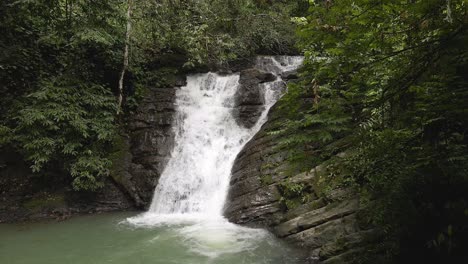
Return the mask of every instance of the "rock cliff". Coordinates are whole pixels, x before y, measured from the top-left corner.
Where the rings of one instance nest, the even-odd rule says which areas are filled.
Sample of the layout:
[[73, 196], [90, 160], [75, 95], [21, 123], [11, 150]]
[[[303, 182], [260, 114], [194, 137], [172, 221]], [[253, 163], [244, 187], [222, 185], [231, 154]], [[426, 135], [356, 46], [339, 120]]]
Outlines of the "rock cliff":
[[115, 162], [113, 177], [126, 191], [132, 198], [136, 206], [140, 208], [144, 208], [148, 207], [159, 178], [169, 157], [174, 144], [174, 134], [172, 128], [172, 122], [175, 111], [175, 107], [174, 103], [176, 90], [181, 86], [185, 85], [185, 77], [178, 77], [176, 81], [169, 87], [149, 88], [145, 96], [134, 114], [129, 121], [127, 136], [121, 138], [121, 155], [118, 155]]
[[[273, 107], [270, 111], [268, 120], [257, 134], [244, 148], [237, 157], [233, 166], [229, 192], [225, 209], [225, 215], [231, 222], [256, 227], [265, 227], [271, 230], [277, 236], [306, 249], [311, 261], [318, 260], [324, 263], [354, 263], [364, 253], [368, 253], [370, 245], [376, 243], [379, 239], [379, 233], [361, 221], [360, 215], [362, 208], [359, 198], [352, 189], [335, 189], [324, 194], [317, 183], [324, 172], [325, 165], [321, 165], [308, 172], [291, 175], [287, 173], [288, 163], [286, 159], [288, 153], [283, 149], [279, 148], [277, 142], [281, 140], [281, 136], [268, 133], [284, 120], [278, 107]], [[293, 187], [300, 195], [293, 197], [288, 189]], [[311, 104], [312, 98], [303, 98], [303, 105]], [[291, 73], [292, 79], [297, 75]]]

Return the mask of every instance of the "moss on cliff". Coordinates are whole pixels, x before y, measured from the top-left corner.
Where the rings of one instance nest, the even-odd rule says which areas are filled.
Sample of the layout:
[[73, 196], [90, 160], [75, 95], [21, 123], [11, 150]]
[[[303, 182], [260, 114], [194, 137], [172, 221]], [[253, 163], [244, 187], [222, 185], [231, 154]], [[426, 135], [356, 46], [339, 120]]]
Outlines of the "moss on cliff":
[[62, 193], [49, 193], [43, 192], [45, 193], [36, 194], [36, 196], [30, 199], [25, 201], [22, 203], [22, 207], [33, 212], [41, 211], [42, 210], [46, 209], [64, 207], [66, 206], [65, 195]]

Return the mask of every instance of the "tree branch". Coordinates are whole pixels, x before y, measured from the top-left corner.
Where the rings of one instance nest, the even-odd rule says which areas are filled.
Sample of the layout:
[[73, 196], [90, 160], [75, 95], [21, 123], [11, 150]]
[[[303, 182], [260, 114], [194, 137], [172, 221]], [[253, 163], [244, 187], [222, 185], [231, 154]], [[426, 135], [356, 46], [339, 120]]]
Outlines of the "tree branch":
[[122, 110], [123, 92], [123, 86], [125, 74], [127, 70], [129, 62], [129, 50], [130, 40], [131, 24], [131, 20], [132, 8], [133, 0], [128, 0], [127, 15], [126, 35], [125, 42], [125, 46], [123, 64], [122, 70], [119, 81], [118, 105], [117, 114], [120, 114]]

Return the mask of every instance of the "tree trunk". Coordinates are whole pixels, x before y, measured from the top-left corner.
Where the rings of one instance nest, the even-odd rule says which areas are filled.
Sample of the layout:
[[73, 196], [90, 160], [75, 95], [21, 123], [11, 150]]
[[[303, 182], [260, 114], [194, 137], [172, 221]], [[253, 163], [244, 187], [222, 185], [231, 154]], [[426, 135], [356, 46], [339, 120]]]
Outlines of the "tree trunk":
[[125, 74], [127, 70], [129, 62], [129, 50], [130, 40], [131, 24], [131, 20], [132, 8], [133, 0], [128, 0], [127, 15], [126, 35], [125, 42], [124, 58], [123, 62], [123, 66], [119, 81], [118, 107], [117, 114], [121, 113], [123, 98], [123, 87]]

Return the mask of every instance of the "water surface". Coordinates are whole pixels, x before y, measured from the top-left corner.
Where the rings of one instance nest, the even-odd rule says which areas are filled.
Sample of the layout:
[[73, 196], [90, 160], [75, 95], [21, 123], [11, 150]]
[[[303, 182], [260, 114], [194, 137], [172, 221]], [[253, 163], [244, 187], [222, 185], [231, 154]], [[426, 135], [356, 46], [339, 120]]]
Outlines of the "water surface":
[[106, 263], [121, 264], [125, 263], [138, 264], [197, 264], [201, 263], [214, 264], [242, 264], [269, 263], [273, 264], [294, 263], [302, 263], [298, 260], [298, 252], [294, 251], [269, 233], [260, 229], [250, 229], [231, 224], [217, 219], [212, 222], [206, 220], [200, 221], [194, 219], [181, 222], [175, 221], [173, 225], [159, 224], [142, 226], [129, 223], [126, 219], [135, 215], [128, 213], [116, 213], [75, 217], [66, 221], [26, 224], [0, 224], [0, 263], [11, 264], [71, 264]]

